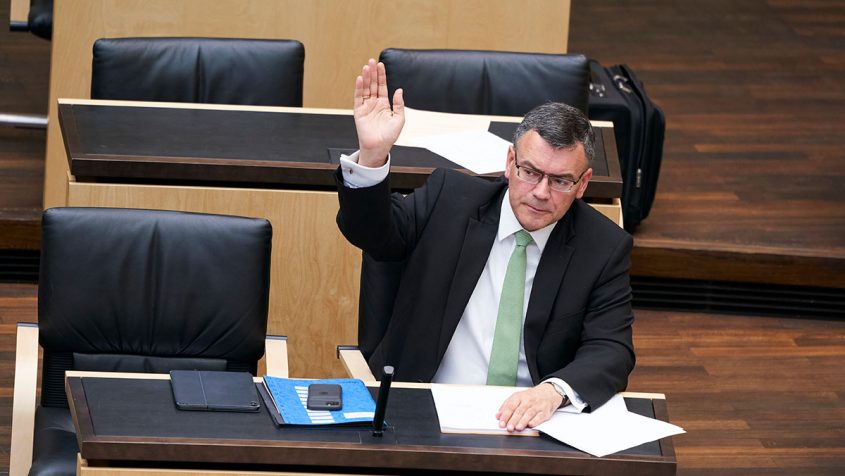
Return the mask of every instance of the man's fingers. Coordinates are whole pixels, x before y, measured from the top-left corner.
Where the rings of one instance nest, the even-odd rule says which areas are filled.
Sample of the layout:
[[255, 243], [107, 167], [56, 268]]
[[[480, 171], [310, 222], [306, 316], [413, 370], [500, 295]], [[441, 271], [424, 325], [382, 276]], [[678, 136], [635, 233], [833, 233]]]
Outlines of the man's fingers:
[[514, 431], [519, 423], [525, 415], [526, 409], [525, 405], [520, 403], [514, 410], [510, 418], [507, 420], [506, 427], [508, 431]]
[[537, 412], [531, 420], [527, 424], [527, 426], [532, 428], [544, 422], [549, 420], [550, 416], [544, 412]]
[[378, 77], [377, 67], [374, 59], [370, 58], [367, 63], [363, 66], [361, 75], [362, 79], [362, 98], [365, 100], [376, 95], [378, 86]]
[[404, 117], [404, 91], [400, 88], [395, 91], [393, 97], [393, 110], [394, 114]]
[[380, 61], [377, 65], [377, 92], [379, 98], [389, 98], [386, 76], [386, 72], [384, 64]]
[[[515, 393], [505, 400], [496, 415], [500, 428], [505, 428], [509, 431], [521, 431], [530, 427], [535, 427], [549, 419], [554, 410], [550, 404], [549, 397], [544, 392], [548, 389], [536, 387]], [[555, 392], [555, 397], [560, 398]]]
[[363, 102], [363, 77], [360, 75], [356, 77], [355, 84], [353, 103], [353, 107], [357, 107], [359, 105]]
[[503, 403], [497, 413], [496, 417], [499, 421], [500, 427], [504, 428], [512, 416], [513, 412], [517, 405], [513, 400], [513, 395], [507, 399]]
[[368, 63], [368, 68], [370, 72], [370, 78], [369, 83], [364, 85], [369, 87], [369, 97], [378, 97], [378, 77], [379, 73], [378, 71], [378, 67], [374, 59], [371, 57]]
[[535, 418], [538, 412], [537, 412], [536, 408], [531, 407], [526, 409], [519, 420], [514, 424], [514, 431], [521, 431], [528, 427], [530, 422]]

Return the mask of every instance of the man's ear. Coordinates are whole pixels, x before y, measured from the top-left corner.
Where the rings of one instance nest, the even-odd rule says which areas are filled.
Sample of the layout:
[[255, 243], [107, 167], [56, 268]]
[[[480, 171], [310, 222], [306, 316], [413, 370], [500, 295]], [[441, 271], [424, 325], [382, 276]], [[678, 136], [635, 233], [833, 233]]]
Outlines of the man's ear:
[[592, 176], [593, 172], [593, 168], [589, 168], [583, 175], [578, 185], [577, 193], [576, 198], [581, 199], [586, 191], [588, 183]]
[[513, 145], [509, 145], [506, 162], [504, 173], [505, 177], [509, 180], [511, 179], [511, 170], [513, 169], [512, 165], [515, 160], [515, 153]]

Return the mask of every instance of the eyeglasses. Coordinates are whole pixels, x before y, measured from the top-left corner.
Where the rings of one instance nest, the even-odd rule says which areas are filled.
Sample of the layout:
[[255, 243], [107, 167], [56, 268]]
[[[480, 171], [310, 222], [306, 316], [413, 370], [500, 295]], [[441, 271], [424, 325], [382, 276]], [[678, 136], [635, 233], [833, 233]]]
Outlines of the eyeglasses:
[[514, 148], [514, 162], [516, 169], [516, 174], [518, 178], [527, 183], [534, 185], [538, 184], [543, 178], [548, 177], [548, 184], [551, 189], [560, 192], [571, 192], [574, 186], [578, 183], [589, 168], [584, 170], [577, 180], [572, 180], [568, 178], [548, 174], [533, 168], [518, 164], [516, 155], [516, 151]]

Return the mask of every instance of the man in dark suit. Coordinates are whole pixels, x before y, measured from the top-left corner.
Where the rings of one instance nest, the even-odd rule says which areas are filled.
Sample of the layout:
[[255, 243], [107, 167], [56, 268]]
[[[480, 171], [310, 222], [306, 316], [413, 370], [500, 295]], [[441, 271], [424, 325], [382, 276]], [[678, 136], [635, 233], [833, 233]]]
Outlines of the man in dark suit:
[[377, 261], [404, 263], [391, 317], [382, 340], [369, 357], [371, 365], [395, 365], [397, 379], [457, 383], [529, 386], [504, 401], [497, 415], [501, 426], [514, 432], [543, 423], [563, 404], [570, 403], [580, 410], [595, 409], [624, 388], [635, 361], [631, 331], [633, 319], [628, 272], [632, 237], [581, 200], [592, 174], [593, 131], [582, 112], [566, 105], [549, 103], [529, 112], [518, 129], [507, 156], [504, 180], [490, 181], [448, 170], [436, 170], [424, 186], [405, 196], [390, 193], [388, 181], [389, 153], [404, 124], [403, 90], [397, 89], [390, 108], [384, 66], [371, 59], [355, 82], [354, 111], [360, 151], [342, 159], [338, 174], [340, 207], [337, 222], [347, 239]]

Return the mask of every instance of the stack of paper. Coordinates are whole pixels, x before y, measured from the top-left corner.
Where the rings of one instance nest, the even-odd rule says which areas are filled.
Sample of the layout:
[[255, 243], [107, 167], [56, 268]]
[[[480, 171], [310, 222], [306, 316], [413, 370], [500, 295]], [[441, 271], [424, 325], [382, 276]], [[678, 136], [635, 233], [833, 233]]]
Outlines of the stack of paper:
[[[639, 415], [628, 411], [622, 395], [616, 395], [604, 405], [590, 413], [578, 413], [571, 405], [557, 411], [550, 420], [540, 425], [536, 429], [570, 446], [599, 457], [614, 453], [655, 440], [685, 432], [682, 428], [669, 423]], [[432, 385], [432, 391], [442, 432], [477, 433], [483, 434], [508, 433], [498, 427], [495, 415], [504, 400], [516, 391], [525, 390], [521, 388], [447, 385]], [[536, 430], [527, 430], [517, 434], [536, 434]]]
[[443, 113], [417, 110], [406, 108], [406, 124], [395, 145], [425, 148], [477, 174], [500, 172], [505, 169], [507, 153], [510, 142], [488, 132], [491, 120], [485, 116]]

